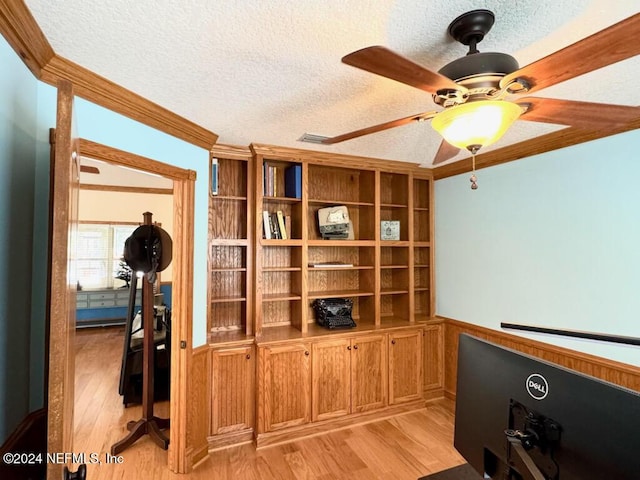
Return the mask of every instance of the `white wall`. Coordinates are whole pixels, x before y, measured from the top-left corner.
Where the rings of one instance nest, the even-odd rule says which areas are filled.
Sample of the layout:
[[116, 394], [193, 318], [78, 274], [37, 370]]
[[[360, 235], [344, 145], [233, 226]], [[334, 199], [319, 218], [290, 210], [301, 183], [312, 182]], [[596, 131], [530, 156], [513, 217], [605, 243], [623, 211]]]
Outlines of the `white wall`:
[[[435, 185], [436, 207], [436, 314], [500, 330], [500, 321], [640, 337], [640, 162], [638, 158], [640, 130], [622, 134], [477, 171], [479, 190], [471, 191], [467, 174], [437, 181]], [[582, 340], [572, 340], [550, 335], [515, 333], [519, 335], [640, 366], [640, 348]]]

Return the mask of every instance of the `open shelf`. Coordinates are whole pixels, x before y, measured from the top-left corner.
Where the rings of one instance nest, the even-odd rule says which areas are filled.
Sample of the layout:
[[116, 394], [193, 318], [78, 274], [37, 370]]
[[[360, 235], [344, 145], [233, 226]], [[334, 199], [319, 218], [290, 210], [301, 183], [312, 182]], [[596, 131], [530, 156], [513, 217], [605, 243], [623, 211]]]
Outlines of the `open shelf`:
[[210, 167], [210, 187], [208, 219], [209, 247], [208, 269], [209, 273], [209, 304], [207, 324], [210, 334], [223, 334], [228, 337], [231, 331], [235, 339], [247, 336], [253, 329], [248, 315], [252, 308], [248, 304], [252, 290], [249, 267], [253, 238], [250, 220], [254, 197], [251, 185], [250, 153], [247, 148], [245, 154], [239, 154], [236, 149], [230, 157], [224, 156], [231, 151], [223, 147], [213, 149]]
[[380, 197], [381, 205], [389, 206], [390, 205], [408, 207], [409, 175], [404, 174], [385, 172], [380, 172]]
[[324, 207], [329, 206], [335, 205], [339, 203], [341, 205], [357, 207], [373, 207], [376, 205], [372, 202], [365, 202], [345, 201], [341, 201], [337, 202], [334, 200], [309, 199], [308, 201], [309, 205], [313, 206], [316, 205]]
[[[256, 189], [255, 231], [255, 331], [257, 338], [270, 337], [303, 338], [310, 334], [327, 334], [327, 330], [315, 328], [314, 300], [326, 298], [349, 298], [353, 303], [352, 315], [360, 328], [374, 328], [412, 324], [414, 315], [430, 315], [431, 259], [430, 173], [413, 170], [404, 166], [396, 171], [392, 162], [374, 161], [354, 162], [352, 168], [345, 162], [333, 161], [328, 154], [257, 145], [252, 146]], [[322, 238], [318, 223], [318, 210], [345, 205], [351, 225], [349, 239], [328, 240]], [[291, 218], [291, 231], [287, 240], [263, 238], [262, 215], [264, 211], [271, 213], [279, 211]], [[285, 189], [285, 172], [299, 166], [301, 184], [298, 198], [292, 198]], [[381, 222], [398, 222], [399, 238], [384, 241]], [[313, 267], [322, 263], [335, 265]]]
[[225, 303], [242, 302], [246, 301], [246, 297], [215, 297], [211, 299], [211, 303], [213, 304], [218, 303]]
[[323, 290], [319, 291], [308, 291], [308, 297], [310, 300], [324, 298], [347, 298], [352, 297], [373, 296], [374, 292], [371, 290]]
[[414, 194], [413, 205], [415, 210], [428, 210], [430, 202], [429, 180], [425, 179], [414, 178], [413, 193]]

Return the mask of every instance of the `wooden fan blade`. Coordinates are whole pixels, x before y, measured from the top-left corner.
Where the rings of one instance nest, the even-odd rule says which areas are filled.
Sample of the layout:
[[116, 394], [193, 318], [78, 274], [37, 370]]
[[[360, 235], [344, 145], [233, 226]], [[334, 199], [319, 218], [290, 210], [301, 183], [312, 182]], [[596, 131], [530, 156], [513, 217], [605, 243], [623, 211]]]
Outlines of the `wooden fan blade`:
[[81, 165], [80, 168], [80, 172], [82, 172], [92, 174], [98, 174], [101, 172], [100, 171], [97, 167], [85, 165]]
[[454, 146], [443, 140], [441, 143], [439, 148], [431, 165], [437, 165], [456, 156], [460, 150], [460, 149]]
[[516, 78], [523, 78], [530, 83], [529, 92], [542, 89], [640, 54], [640, 42], [636, 41], [636, 33], [640, 31], [640, 14], [636, 14], [622, 21], [524, 67], [504, 77], [500, 82], [500, 87], [504, 88]]
[[373, 126], [354, 131], [334, 137], [328, 138], [322, 141], [322, 144], [333, 144], [359, 137], [378, 132], [388, 129], [405, 125], [414, 121], [421, 121], [429, 119], [436, 115], [438, 112], [426, 112], [420, 114], [414, 115], [391, 121]]
[[595, 103], [535, 97], [528, 97], [517, 100], [517, 104], [529, 107], [520, 119], [528, 121], [566, 125], [589, 129], [601, 129], [610, 127], [614, 128], [625, 125], [634, 120], [640, 118], [640, 107]]
[[369, 72], [386, 77], [423, 90], [433, 94], [439, 90], [444, 89], [458, 90], [466, 92], [466, 88], [457, 84], [450, 79], [438, 73], [431, 71], [396, 53], [382, 46], [372, 46], [354, 52], [342, 58], [342, 62]]

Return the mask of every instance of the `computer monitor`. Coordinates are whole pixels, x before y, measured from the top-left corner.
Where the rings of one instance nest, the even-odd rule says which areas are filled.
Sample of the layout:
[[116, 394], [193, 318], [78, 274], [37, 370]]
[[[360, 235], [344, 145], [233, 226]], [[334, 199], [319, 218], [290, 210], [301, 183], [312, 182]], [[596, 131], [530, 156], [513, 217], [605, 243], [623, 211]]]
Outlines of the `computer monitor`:
[[499, 480], [640, 480], [640, 393], [636, 392], [494, 344], [462, 333], [459, 344], [454, 446], [482, 477]]

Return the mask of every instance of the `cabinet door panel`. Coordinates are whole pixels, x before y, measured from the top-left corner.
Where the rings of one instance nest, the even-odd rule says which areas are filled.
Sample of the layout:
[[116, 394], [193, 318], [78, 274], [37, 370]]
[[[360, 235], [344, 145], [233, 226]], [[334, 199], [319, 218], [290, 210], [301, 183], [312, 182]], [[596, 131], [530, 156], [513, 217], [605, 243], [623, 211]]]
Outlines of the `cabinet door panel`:
[[366, 335], [368, 336], [357, 337], [352, 340], [351, 363], [352, 393], [352, 412], [355, 413], [383, 407], [387, 405], [387, 352], [385, 335]]
[[416, 330], [408, 332], [396, 332], [389, 334], [389, 404], [395, 404], [405, 402], [422, 398], [422, 330]]
[[351, 408], [350, 365], [351, 348], [349, 339], [340, 339], [319, 342], [314, 344], [312, 348], [312, 420], [317, 421], [337, 417], [348, 414]]
[[424, 391], [443, 389], [443, 375], [444, 365], [443, 360], [444, 356], [443, 339], [443, 325], [433, 325], [425, 327], [424, 334]]
[[212, 351], [212, 403], [211, 434], [214, 435], [253, 428], [253, 369], [252, 346], [243, 347]]
[[311, 400], [310, 359], [310, 344], [296, 344], [261, 348], [259, 390], [259, 433], [266, 432], [295, 425], [303, 424], [310, 421]]

